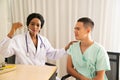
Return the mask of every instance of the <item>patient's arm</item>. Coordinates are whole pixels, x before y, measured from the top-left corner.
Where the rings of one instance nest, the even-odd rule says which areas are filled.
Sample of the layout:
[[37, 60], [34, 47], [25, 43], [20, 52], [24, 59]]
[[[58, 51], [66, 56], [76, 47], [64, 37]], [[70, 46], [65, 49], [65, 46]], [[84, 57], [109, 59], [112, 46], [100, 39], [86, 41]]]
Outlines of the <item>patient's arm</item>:
[[97, 71], [97, 75], [91, 80], [104, 80], [104, 78], [105, 70], [100, 70], [102, 71]]
[[69, 55], [68, 54], [67, 63], [67, 72], [73, 76], [74, 77], [80, 80], [89, 80], [89, 78], [87, 78], [84, 76], [78, 73], [74, 68], [72, 62], [71, 56]]

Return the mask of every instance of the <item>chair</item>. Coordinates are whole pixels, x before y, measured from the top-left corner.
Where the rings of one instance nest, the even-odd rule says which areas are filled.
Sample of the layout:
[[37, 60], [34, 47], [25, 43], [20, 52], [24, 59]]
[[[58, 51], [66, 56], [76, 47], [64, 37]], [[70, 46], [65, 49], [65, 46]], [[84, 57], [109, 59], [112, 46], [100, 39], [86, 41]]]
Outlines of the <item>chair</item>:
[[[106, 72], [108, 79], [109, 80], [119, 80], [119, 63], [120, 57], [120, 53], [116, 52], [113, 52], [107, 51], [108, 54], [110, 59], [111, 70]], [[61, 80], [65, 80], [70, 77], [72, 76], [69, 74], [66, 75], [61, 78]], [[114, 66], [114, 64], [115, 64], [115, 65]]]
[[7, 58], [5, 58], [5, 62], [9, 64], [15, 64], [15, 55], [12, 56]]
[[120, 53], [118, 52], [112, 52], [108, 51], [108, 54], [110, 59], [111, 71], [107, 71], [107, 73], [106, 73], [108, 77], [108, 80], [119, 80], [119, 65], [120, 57]]

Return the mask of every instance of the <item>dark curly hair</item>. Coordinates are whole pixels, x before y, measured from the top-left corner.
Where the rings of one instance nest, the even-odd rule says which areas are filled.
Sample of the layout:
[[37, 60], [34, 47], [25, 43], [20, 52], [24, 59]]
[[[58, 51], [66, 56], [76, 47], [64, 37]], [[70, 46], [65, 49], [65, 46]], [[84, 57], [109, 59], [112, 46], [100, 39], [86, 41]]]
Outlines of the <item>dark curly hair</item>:
[[38, 18], [41, 22], [41, 29], [43, 27], [44, 23], [44, 19], [42, 15], [38, 13], [31, 13], [27, 18], [26, 26], [27, 25], [28, 26], [29, 25], [31, 20], [34, 18]]

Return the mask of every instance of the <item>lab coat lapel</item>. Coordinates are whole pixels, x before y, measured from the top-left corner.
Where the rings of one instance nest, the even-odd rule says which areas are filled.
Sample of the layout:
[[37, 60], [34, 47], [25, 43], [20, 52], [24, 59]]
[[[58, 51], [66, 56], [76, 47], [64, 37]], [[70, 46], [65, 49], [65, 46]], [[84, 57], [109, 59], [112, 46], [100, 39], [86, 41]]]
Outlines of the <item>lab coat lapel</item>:
[[45, 49], [41, 44], [43, 43], [41, 41], [42, 37], [40, 40], [40, 35], [38, 35], [38, 39], [37, 50], [36, 56], [41, 55], [42, 56], [44, 50], [45, 52], [44, 48]]
[[36, 49], [33, 42], [29, 33], [28, 31], [27, 35], [27, 39], [28, 45], [29, 53], [33, 53], [35, 56], [36, 50]]
[[43, 44], [45, 43], [42, 43], [43, 39], [40, 35], [38, 35], [38, 39], [37, 52], [35, 56], [37, 58], [39, 58], [39, 61], [42, 61], [40, 62], [44, 64], [44, 61], [46, 61], [46, 51], [44, 45]]

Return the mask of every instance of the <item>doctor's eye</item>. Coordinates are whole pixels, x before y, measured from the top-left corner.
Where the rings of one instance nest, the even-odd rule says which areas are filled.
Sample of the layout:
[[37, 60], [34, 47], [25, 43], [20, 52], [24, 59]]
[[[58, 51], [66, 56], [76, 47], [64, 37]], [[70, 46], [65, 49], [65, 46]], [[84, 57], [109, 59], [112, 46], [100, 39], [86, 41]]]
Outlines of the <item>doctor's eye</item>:
[[37, 27], [40, 27], [39, 23], [38, 25], [37, 23]]
[[30, 23], [31, 27], [32, 26], [36, 25], [34, 23]]

